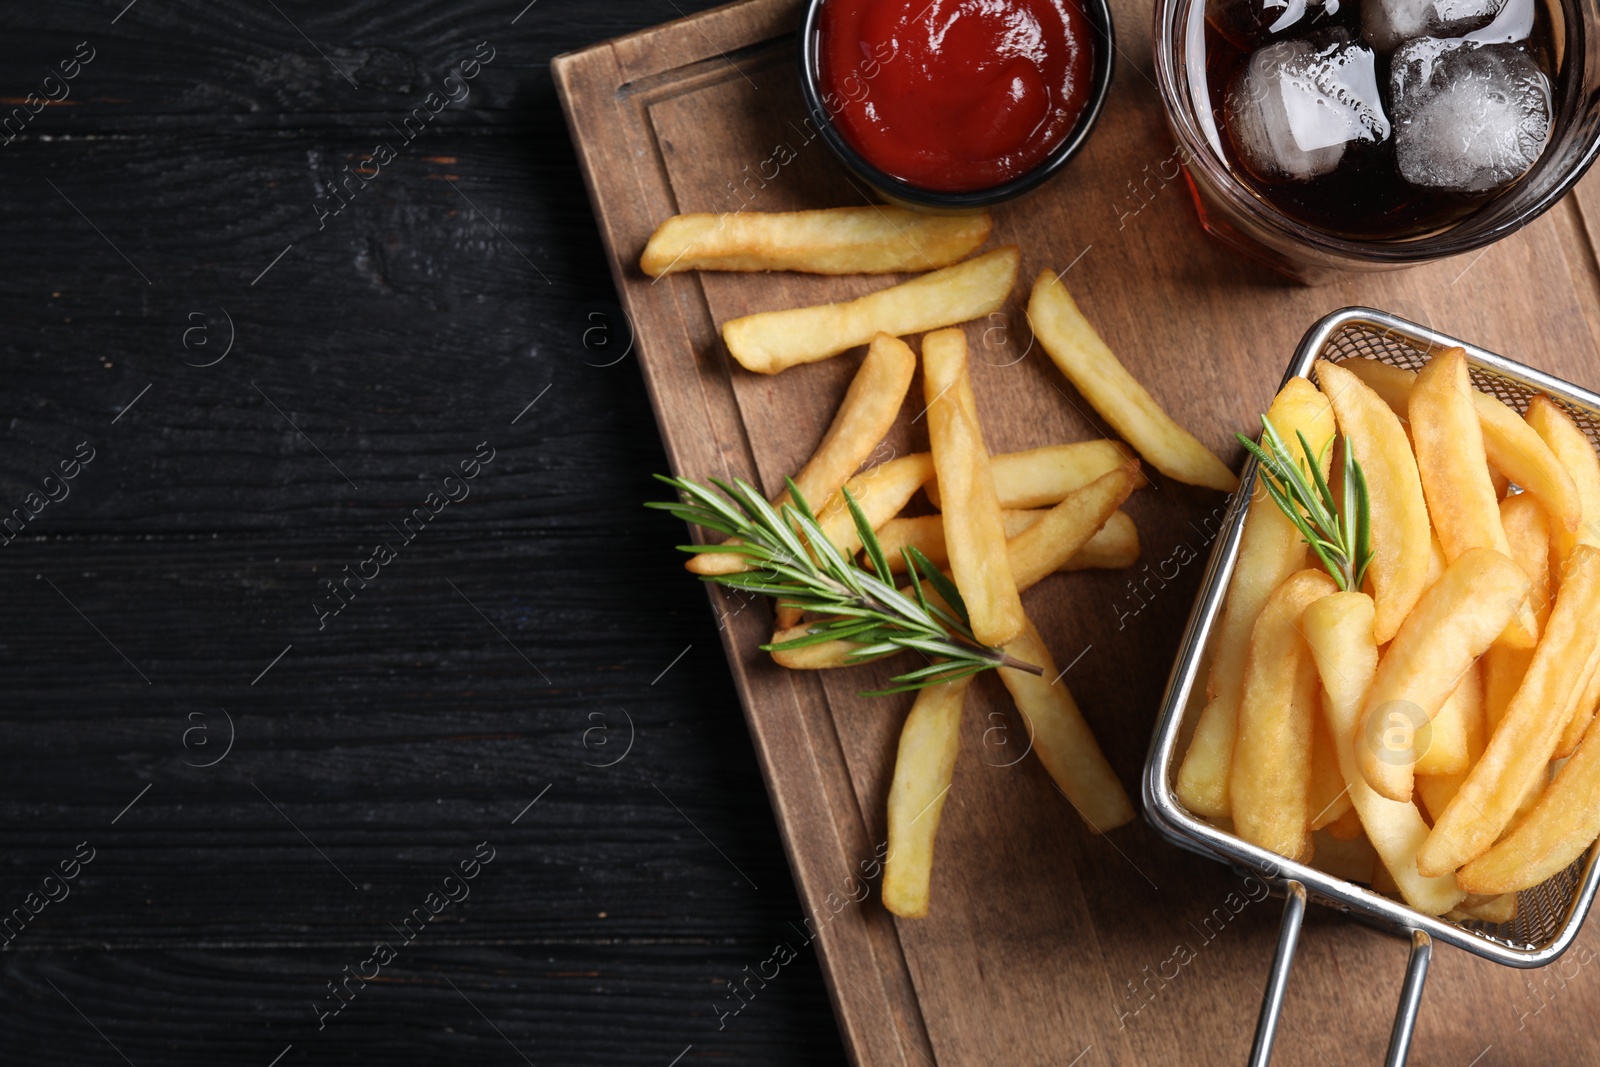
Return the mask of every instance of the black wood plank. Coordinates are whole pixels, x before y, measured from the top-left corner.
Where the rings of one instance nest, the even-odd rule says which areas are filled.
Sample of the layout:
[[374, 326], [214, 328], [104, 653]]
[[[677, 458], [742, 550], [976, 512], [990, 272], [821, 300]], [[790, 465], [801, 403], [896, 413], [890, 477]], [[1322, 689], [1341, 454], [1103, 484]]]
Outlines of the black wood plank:
[[[453, 4], [118, 0], [54, 4], [15, 15], [0, 39], [0, 322], [0, 443], [0, 737], [0, 1001], [7, 1063], [513, 1063], [826, 1062], [842, 1056], [813, 954], [804, 952], [733, 1018], [713, 1007], [802, 920], [703, 592], [676, 564], [677, 525], [640, 507], [665, 464], [547, 71], [555, 53], [710, 6], [672, 0]], [[421, 931], [324, 1028], [328, 986], [413, 928]], [[394, 151], [365, 182], [348, 176], [383, 143]], [[467, 83], [445, 86], [452, 67], [493, 52]], [[463, 883], [460, 864], [487, 848], [494, 856]], [[32, 114], [28, 93], [67, 95]], [[428, 114], [430, 90], [463, 96]], [[494, 452], [465, 485], [460, 463]], [[63, 89], [60, 62], [81, 61]], [[366, 564], [382, 541], [394, 558]]]
[[[7, 1051], [28, 1064], [110, 1065], [175, 1063], [312, 1065], [362, 1063], [413, 1064], [688, 1064], [709, 1059], [730, 1063], [827, 1062], [837, 1058], [837, 1038], [829, 1017], [814, 953], [805, 948], [769, 982], [739, 985], [746, 1006], [734, 1015], [724, 1005], [738, 1003], [727, 987], [766, 960], [783, 940], [799, 950], [798, 937], [779, 929], [762, 941], [724, 945], [677, 945], [620, 941], [608, 944], [540, 946], [537, 950], [428, 948], [420, 936], [384, 968], [369, 962], [372, 946], [288, 953], [267, 951], [70, 953], [8, 957], [1, 972], [8, 999]], [[364, 984], [352, 973], [378, 976]], [[331, 1014], [337, 995], [346, 1006]]]

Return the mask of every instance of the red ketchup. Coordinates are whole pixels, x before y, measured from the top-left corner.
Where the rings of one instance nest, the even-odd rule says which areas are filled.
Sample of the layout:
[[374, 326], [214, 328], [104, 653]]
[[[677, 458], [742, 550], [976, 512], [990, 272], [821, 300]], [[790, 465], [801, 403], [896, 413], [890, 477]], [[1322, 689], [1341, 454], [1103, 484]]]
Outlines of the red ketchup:
[[824, 0], [820, 18], [820, 80], [824, 104], [843, 138], [873, 165], [908, 184], [933, 191], [964, 192], [990, 188], [1030, 172], [1066, 139], [1089, 100], [1094, 30], [1075, 0]]

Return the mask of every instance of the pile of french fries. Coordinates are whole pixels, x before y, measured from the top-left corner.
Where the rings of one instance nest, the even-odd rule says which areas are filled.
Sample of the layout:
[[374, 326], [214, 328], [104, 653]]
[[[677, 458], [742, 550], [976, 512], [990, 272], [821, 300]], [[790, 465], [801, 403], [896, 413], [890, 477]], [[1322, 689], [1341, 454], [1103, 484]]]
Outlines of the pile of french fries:
[[1516, 917], [1516, 895], [1567, 868], [1600, 834], [1600, 578], [1600, 457], [1563, 408], [1545, 396], [1534, 397], [1523, 416], [1471, 385], [1465, 353], [1451, 348], [1415, 373], [1363, 358], [1315, 365], [1317, 383], [1293, 378], [1276, 397], [1267, 416], [1286, 441], [1302, 433], [1326, 472], [1333, 452], [1349, 447], [1361, 466], [1369, 495], [1372, 560], [1363, 590], [1338, 591], [1289, 518], [1264, 495], [1250, 506], [1214, 645], [1206, 696], [1175, 784], [1182, 804], [1255, 844], [1385, 892], [1426, 913], [1496, 923]]
[[[845, 303], [759, 313], [729, 321], [721, 329], [729, 351], [745, 369], [767, 375], [869, 346], [828, 431], [792, 482], [816, 511], [822, 531], [844, 554], [863, 548], [844, 494], [854, 497], [891, 561], [912, 545], [952, 575], [977, 640], [1041, 671], [998, 667], [1046, 770], [1092, 830], [1104, 833], [1133, 819], [1133, 805], [1105, 758], [1023, 604], [1022, 593], [1055, 571], [1132, 566], [1139, 554], [1138, 531], [1120, 505], [1146, 481], [1138, 461], [1118, 441], [1096, 440], [990, 455], [970, 378], [967, 336], [959, 326], [1003, 307], [1016, 282], [1020, 251], [1011, 245], [969, 258], [990, 234], [988, 215], [947, 217], [874, 206], [793, 213], [677, 216], [657, 228], [640, 263], [654, 277], [686, 270], [786, 270], [828, 274], [928, 271], [916, 278]], [[1174, 479], [1231, 492], [1238, 480], [1222, 461], [1170, 418], [1119, 362], [1078, 309], [1056, 274], [1045, 271], [1032, 288], [1027, 313], [1039, 344], [1097, 411], [1147, 462]], [[952, 778], [968, 678], [921, 689], [902, 729], [888, 805], [889, 847], [881, 896], [889, 910], [906, 918], [927, 915], [935, 833]], [[929, 449], [861, 470], [905, 407], [919, 359], [902, 336], [921, 333], [921, 370]], [[773, 653], [777, 663], [796, 670], [844, 667], [853, 646], [841, 640]], [[735, 552], [694, 555], [686, 566], [700, 575], [730, 573], [747, 565]], [[806, 635], [809, 623], [780, 604], [774, 644]], [[935, 512], [904, 514], [920, 489]]]

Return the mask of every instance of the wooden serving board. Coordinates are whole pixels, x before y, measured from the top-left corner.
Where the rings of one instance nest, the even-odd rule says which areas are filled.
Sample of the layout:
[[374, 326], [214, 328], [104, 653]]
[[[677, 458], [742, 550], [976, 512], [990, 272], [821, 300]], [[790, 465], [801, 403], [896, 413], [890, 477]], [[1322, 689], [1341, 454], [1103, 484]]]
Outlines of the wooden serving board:
[[[898, 921], [859, 886], [885, 838], [885, 803], [896, 740], [909, 698], [859, 698], [891, 672], [881, 665], [817, 674], [785, 672], [755, 648], [770, 635], [770, 609], [713, 589], [711, 596], [805, 909], [773, 942], [818, 949], [847, 1046], [858, 1064], [1239, 1064], [1247, 1052], [1281, 909], [1223, 867], [1178, 851], [1140, 822], [1102, 837], [1089, 834], [1026, 748], [1026, 735], [993, 677], [976, 684], [939, 836], [931, 918]], [[1151, 71], [1148, 6], [1113, 0], [1121, 46], [1113, 92], [1091, 142], [1072, 166], [1032, 197], [997, 210], [994, 240], [1022, 246], [1022, 279], [1007, 310], [968, 328], [987, 443], [998, 451], [1106, 435], [1106, 428], [1033, 345], [1021, 312], [1029, 280], [1045, 267], [1058, 271], [1113, 348], [1175, 417], [1236, 466], [1243, 458], [1231, 435], [1254, 426], [1304, 329], [1326, 312], [1353, 303], [1381, 307], [1592, 387], [1600, 383], [1595, 351], [1600, 301], [1593, 227], [1600, 217], [1595, 179], [1524, 232], [1471, 256], [1397, 273], [1346, 276], [1322, 288], [1295, 287], [1244, 260], [1203, 233], [1177, 168]], [[853, 297], [887, 284], [888, 279], [692, 274], [651, 281], [636, 264], [652, 228], [672, 213], [858, 205], [868, 198], [808, 131], [796, 80], [796, 0], [749, 0], [557, 59], [555, 74], [674, 472], [695, 477], [744, 475], [772, 492], [813, 450], [860, 358], [857, 352], [767, 378], [738, 369], [719, 340], [718, 325], [744, 313]], [[1052, 576], [1025, 598], [1115, 768], [1135, 796], [1154, 717], [1225, 497], [1161, 479], [1129, 501], [1144, 547], [1139, 570]], [[1600, 978], [1586, 932], [1563, 963], [1541, 972], [1513, 972], [1442, 947], [1435, 958], [1412, 1061], [1462, 1066], [1600, 1061]], [[1379, 1063], [1405, 964], [1406, 944], [1318, 911], [1303, 934], [1275, 1064]], [[877, 458], [927, 446], [913, 403]], [[738, 1027], [737, 1001], [721, 985], [707, 991], [726, 1028]], [[755, 969], [726, 977], [760, 991]]]

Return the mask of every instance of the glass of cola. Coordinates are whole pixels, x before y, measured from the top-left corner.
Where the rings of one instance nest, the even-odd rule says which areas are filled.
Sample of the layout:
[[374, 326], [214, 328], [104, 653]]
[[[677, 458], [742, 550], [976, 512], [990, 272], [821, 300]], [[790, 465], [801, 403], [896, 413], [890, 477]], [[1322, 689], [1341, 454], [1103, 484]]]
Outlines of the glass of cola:
[[1208, 232], [1304, 282], [1325, 281], [1344, 271], [1387, 269], [1472, 251], [1515, 231], [1555, 203], [1580, 178], [1600, 148], [1600, 0], [1159, 0], [1154, 41], [1158, 83], [1197, 209]]

